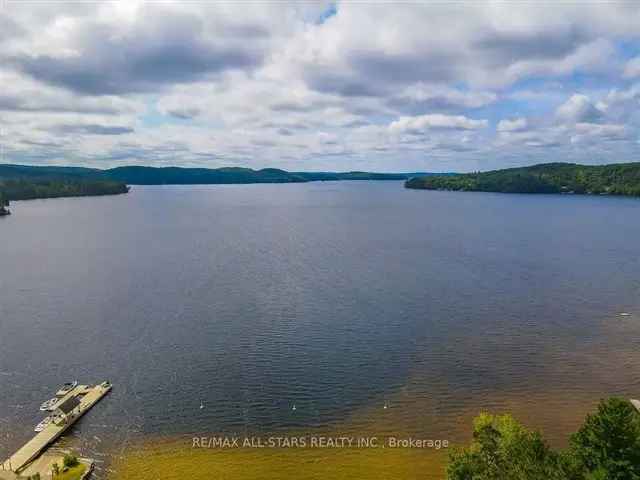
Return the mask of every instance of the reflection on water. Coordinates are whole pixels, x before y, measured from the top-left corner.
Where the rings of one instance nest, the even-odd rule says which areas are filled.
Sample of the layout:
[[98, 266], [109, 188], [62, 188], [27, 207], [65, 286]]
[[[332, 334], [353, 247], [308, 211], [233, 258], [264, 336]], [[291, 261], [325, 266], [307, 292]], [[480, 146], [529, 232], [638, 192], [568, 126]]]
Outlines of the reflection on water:
[[[560, 447], [600, 397], [638, 395], [640, 308], [640, 221], [640, 201], [633, 199], [406, 191], [398, 182], [343, 183], [186, 187], [136, 187], [128, 196], [15, 202], [13, 216], [0, 224], [0, 424], [0, 456], [5, 456], [29, 437], [39, 418], [37, 407], [57, 384], [75, 378], [87, 383], [111, 379], [115, 390], [63, 440], [107, 464], [152, 443], [170, 445], [162, 452], [184, 452], [183, 440], [193, 434], [260, 434], [319, 431], [424, 436], [460, 442], [469, 438], [471, 418], [481, 410], [511, 411], [529, 426], [543, 429], [547, 438]], [[362, 461], [375, 467], [374, 452], [245, 454], [299, 468], [299, 461], [354, 468]], [[415, 465], [438, 463], [438, 454], [413, 452], [384, 453], [391, 464], [405, 466], [408, 479]], [[222, 452], [220, 463], [228, 467], [241, 452]]]

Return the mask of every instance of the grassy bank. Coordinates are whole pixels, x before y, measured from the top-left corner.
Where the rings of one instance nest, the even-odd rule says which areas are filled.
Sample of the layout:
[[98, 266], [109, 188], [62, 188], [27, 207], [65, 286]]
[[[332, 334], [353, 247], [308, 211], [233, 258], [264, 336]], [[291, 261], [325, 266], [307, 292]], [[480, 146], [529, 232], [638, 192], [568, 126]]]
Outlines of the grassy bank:
[[80, 463], [80, 464], [70, 468], [66, 471], [60, 473], [53, 478], [56, 480], [77, 480], [81, 479], [85, 472], [86, 472], [87, 468], [84, 464]]

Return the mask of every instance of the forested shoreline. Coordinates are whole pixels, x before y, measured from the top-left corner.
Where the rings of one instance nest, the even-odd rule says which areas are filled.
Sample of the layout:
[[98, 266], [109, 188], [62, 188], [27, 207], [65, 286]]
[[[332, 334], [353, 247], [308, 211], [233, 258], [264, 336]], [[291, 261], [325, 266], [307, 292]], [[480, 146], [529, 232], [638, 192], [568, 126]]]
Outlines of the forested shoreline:
[[87, 181], [107, 181], [123, 183], [130, 185], [207, 184], [291, 183], [300, 183], [316, 181], [371, 180], [404, 180], [416, 176], [431, 175], [427, 172], [413, 173], [389, 173], [354, 171], [344, 172], [292, 172], [275, 168], [265, 168], [257, 170], [241, 167], [201, 168], [172, 167], [127, 166], [104, 169], [77, 167], [43, 166], [0, 164], [0, 178], [43, 179], [60, 178]]
[[49, 178], [45, 177], [33, 179], [17, 178], [0, 178], [0, 216], [10, 215], [9, 205], [12, 200], [23, 200], [68, 197], [93, 196], [122, 194], [129, 192], [129, 188], [125, 183], [110, 181], [70, 179], [66, 178]]
[[0, 191], [0, 216], [4, 216], [9, 214], [10, 213], [7, 207], [9, 206], [9, 202], [7, 198], [4, 195], [2, 191]]
[[405, 182], [405, 188], [437, 190], [474, 191], [512, 193], [555, 193], [578, 194], [600, 194], [640, 196], [640, 163], [613, 164], [592, 166], [564, 163], [550, 163], [525, 167], [473, 173], [448, 175], [437, 175], [411, 178]]

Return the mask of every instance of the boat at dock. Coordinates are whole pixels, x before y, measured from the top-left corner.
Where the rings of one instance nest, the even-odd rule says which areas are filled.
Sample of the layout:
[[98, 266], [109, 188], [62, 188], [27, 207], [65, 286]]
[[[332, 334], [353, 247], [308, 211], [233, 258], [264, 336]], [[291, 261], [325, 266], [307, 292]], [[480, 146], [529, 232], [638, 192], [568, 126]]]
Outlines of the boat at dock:
[[40, 411], [51, 411], [54, 405], [59, 402], [60, 398], [58, 397], [54, 397], [42, 403], [40, 407]]
[[70, 382], [63, 384], [61, 388], [56, 392], [56, 396], [60, 397], [64, 396], [70, 392], [78, 385], [78, 381], [76, 380], [77, 381]]
[[0, 471], [4, 470], [19, 473], [26, 468], [29, 463], [39, 456], [53, 443], [70, 428], [87, 412], [106, 395], [112, 390], [113, 386], [108, 380], [96, 385], [78, 385], [78, 382], [71, 382], [63, 386], [60, 391], [64, 393], [51, 408], [55, 412], [43, 420], [35, 427], [37, 434], [4, 462], [0, 462]]
[[49, 416], [42, 420], [34, 429], [35, 432], [40, 432], [42, 431], [55, 420], [54, 419], [53, 417]]
[[78, 385], [78, 381], [74, 381], [72, 382], [68, 382], [62, 385], [55, 394], [56, 396], [49, 399], [42, 403], [39, 407], [40, 411], [54, 411], [58, 404], [62, 402], [66, 397], [72, 394]]

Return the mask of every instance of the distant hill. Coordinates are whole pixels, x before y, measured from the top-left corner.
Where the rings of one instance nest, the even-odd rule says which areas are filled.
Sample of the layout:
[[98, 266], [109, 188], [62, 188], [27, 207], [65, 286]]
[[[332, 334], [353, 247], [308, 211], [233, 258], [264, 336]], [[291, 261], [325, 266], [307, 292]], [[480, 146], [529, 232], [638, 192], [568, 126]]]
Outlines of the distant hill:
[[128, 184], [147, 185], [172, 184], [212, 184], [281, 183], [302, 182], [307, 181], [303, 178], [280, 169], [271, 169], [254, 170], [247, 168], [222, 168], [216, 169], [194, 168], [166, 167], [161, 168], [136, 166], [127, 166], [101, 171], [100, 174], [108, 178], [124, 182]]
[[[417, 174], [413, 173], [378, 173], [355, 171], [349, 172], [297, 172], [292, 174], [302, 177], [308, 181], [329, 181], [352, 180], [405, 180]], [[422, 175], [432, 175], [429, 173], [425, 173]]]
[[255, 170], [248, 168], [232, 167], [212, 169], [202, 168], [126, 166], [103, 170], [89, 168], [73, 167], [6, 165], [0, 165], [0, 178], [19, 178], [26, 179], [41, 178], [109, 180], [125, 183], [129, 185], [195, 184], [235, 184], [258, 183], [286, 183], [316, 181], [357, 180], [404, 180], [417, 175], [430, 175], [430, 173], [376, 173], [355, 171], [349, 172], [289, 172], [280, 169], [270, 168]]
[[640, 163], [615, 164], [591, 166], [566, 163], [550, 163], [525, 167], [464, 174], [419, 176], [408, 179], [405, 183], [405, 188], [440, 190], [475, 191], [513, 193], [561, 193], [625, 195], [640, 196]]
[[7, 206], [10, 200], [117, 194], [129, 192], [129, 185], [214, 184], [287, 183], [295, 183], [315, 181], [356, 180], [404, 180], [417, 175], [431, 175], [428, 173], [380, 173], [358, 172], [289, 172], [280, 169], [268, 168], [257, 170], [236, 167], [212, 169], [200, 168], [127, 166], [105, 170], [79, 167], [39, 166], [0, 164], [0, 215], [8, 214]]

